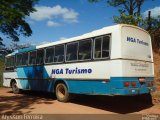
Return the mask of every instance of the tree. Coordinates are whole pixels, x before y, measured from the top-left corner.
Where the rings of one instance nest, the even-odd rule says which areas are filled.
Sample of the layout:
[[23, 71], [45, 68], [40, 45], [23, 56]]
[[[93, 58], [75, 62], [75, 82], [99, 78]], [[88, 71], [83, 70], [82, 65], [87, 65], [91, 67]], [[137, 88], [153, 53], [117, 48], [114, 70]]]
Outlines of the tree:
[[132, 15], [140, 16], [141, 11], [141, 7], [144, 2], [144, 0], [107, 0], [107, 3], [112, 6], [115, 7], [120, 7], [120, 9], [119, 9], [121, 13], [123, 13], [127, 12], [128, 14], [129, 15], [134, 16]]
[[[154, 50], [159, 49], [160, 49], [160, 16], [156, 18], [152, 18], [151, 16], [150, 20], [147, 16], [147, 18], [143, 18], [141, 14], [141, 8], [145, 0], [105, 0], [109, 5], [114, 7], [118, 7], [119, 9], [120, 16], [113, 16], [114, 21], [115, 23], [124, 24], [130, 24], [135, 25], [141, 27], [145, 29], [151, 34], [153, 46]], [[100, 0], [88, 0], [91, 2], [98, 2], [102, 0]], [[149, 1], [153, 1], [155, 0], [151, 0]]]
[[17, 42], [12, 42], [12, 43], [9, 47], [5, 47], [5, 44], [2, 48], [1, 46], [0, 53], [0, 59], [4, 59], [5, 55], [6, 55], [15, 51], [16, 50], [17, 50], [30, 47], [32, 46], [30, 43], [20, 44]]
[[[26, 22], [25, 17], [31, 15], [29, 14], [36, 11], [33, 6], [38, 1], [36, 0], [0, 0], [0, 32], [9, 38], [13, 40], [11, 41], [19, 41], [19, 35], [21, 34], [25, 36], [30, 36], [32, 33], [32, 31], [28, 23]], [[1, 35], [0, 38], [0, 43], [1, 43], [3, 39]]]
[[16, 42], [12, 42], [12, 43], [9, 48], [6, 48], [10, 51], [13, 52], [13, 51], [25, 48], [27, 48], [33, 46], [29, 43], [23, 44], [19, 44]]
[[149, 20], [148, 17], [144, 19], [143, 20], [141, 26], [143, 28], [147, 30], [150, 34], [152, 38], [152, 44], [155, 51], [159, 50], [157, 51], [159, 51], [160, 47], [160, 16], [156, 17], [158, 18], [152, 18], [152, 16]]
[[[139, 23], [139, 21], [140, 23], [142, 19], [141, 12], [141, 6], [143, 5], [144, 1], [145, 0], [106, 0], [107, 4], [109, 4], [111, 6], [115, 7], [119, 7], [119, 10], [120, 16], [113, 16], [114, 22], [117, 23], [122, 23], [129, 24], [138, 25]], [[101, 0], [99, 0], [88, 0], [91, 2], [97, 2]]]

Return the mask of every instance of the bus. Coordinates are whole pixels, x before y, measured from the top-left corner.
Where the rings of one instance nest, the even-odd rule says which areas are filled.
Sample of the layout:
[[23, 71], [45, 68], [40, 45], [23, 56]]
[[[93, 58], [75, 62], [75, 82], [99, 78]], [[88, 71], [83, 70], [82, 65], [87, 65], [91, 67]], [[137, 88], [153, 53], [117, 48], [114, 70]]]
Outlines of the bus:
[[110, 95], [114, 96], [119, 95], [123, 96], [142, 95], [146, 94], [149, 95], [150, 93], [155, 91], [154, 78], [154, 67], [152, 49], [151, 38], [149, 34], [144, 30], [138, 27], [130, 25], [122, 24], [118, 24], [97, 30], [75, 37], [45, 44], [22, 49], [13, 52], [5, 57], [5, 62], [6, 68], [3, 74], [3, 85], [7, 87], [11, 87], [14, 93], [16, 94], [23, 90], [46, 91], [55, 93], [58, 101], [65, 102], [69, 101], [72, 96], [76, 94], [97, 95]]

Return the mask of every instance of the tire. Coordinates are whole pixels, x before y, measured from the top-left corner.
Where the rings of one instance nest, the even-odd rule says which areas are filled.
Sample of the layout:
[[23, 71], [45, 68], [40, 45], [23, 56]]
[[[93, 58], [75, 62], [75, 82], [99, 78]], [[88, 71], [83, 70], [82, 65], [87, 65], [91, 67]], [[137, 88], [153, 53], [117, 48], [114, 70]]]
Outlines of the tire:
[[70, 99], [70, 93], [69, 95], [68, 90], [65, 84], [63, 83], [59, 83], [56, 85], [56, 89], [55, 89], [57, 100], [61, 102], [68, 102]]
[[17, 85], [16, 81], [13, 81], [11, 84], [12, 90], [14, 94], [19, 94], [20, 92], [20, 90]]

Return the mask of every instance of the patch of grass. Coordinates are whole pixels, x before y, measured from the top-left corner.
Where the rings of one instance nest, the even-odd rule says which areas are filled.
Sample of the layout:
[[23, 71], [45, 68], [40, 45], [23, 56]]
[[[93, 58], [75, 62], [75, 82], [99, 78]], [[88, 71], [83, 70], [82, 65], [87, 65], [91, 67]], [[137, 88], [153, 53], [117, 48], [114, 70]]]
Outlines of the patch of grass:
[[160, 91], [155, 91], [157, 92], [152, 93], [152, 100], [154, 104], [160, 104]]
[[0, 59], [0, 87], [4, 86], [3, 85], [3, 77], [4, 65], [4, 60], [2, 59]]

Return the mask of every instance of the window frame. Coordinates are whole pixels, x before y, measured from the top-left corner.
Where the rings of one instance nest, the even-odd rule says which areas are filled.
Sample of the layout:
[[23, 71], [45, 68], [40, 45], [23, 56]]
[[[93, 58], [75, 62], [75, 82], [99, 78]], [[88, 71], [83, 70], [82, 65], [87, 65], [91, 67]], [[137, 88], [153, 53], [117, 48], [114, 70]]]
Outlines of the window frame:
[[[96, 60], [110, 59], [111, 52], [110, 54], [111, 50], [111, 35], [109, 34], [110, 35], [105, 35], [99, 36], [94, 38], [93, 52], [93, 59]], [[105, 37], [108, 36], [109, 38], [109, 56], [107, 57], [102, 57], [103, 51], [103, 38]], [[99, 39], [97, 38], [101, 38], [101, 57], [99, 58], [95, 58], [95, 43], [96, 39]]]
[[[22, 53], [17, 53], [16, 56], [16, 61], [15, 59], [16, 65], [15, 64], [16, 67], [23, 66], [28, 66], [29, 64], [29, 52], [24, 52]], [[17, 65], [17, 55], [21, 54], [25, 54], [26, 53], [28, 54], [28, 64], [26, 65]]]
[[[79, 41], [76, 41], [67, 43], [66, 44], [65, 52], [66, 50], [65, 55], [65, 62], [70, 63], [70, 62], [74, 62], [78, 61], [78, 55], [79, 45]], [[77, 43], [77, 60], [73, 60], [69, 61], [66, 60], [67, 52], [67, 45], [71, 44], [75, 44], [73, 43]]]
[[[5, 57], [5, 69], [8, 68], [14, 68], [15, 67], [15, 55], [11, 56], [9, 56]], [[14, 64], [13, 66], [6, 67], [8, 66], [6, 66], [7, 60], [7, 58], [11, 58], [12, 56], [13, 58], [14, 62], [13, 60]]]
[[[28, 62], [28, 66], [41, 65], [59, 64], [68, 63], [88, 62], [88, 61], [91, 62], [103, 60], [107, 59], [106, 60], [110, 59], [111, 53], [111, 42], [112, 36], [110, 32], [109, 34], [107, 34], [96, 36], [91, 37], [82, 39], [64, 43], [54, 45], [42, 48], [40, 48], [44, 50], [43, 64], [29, 64], [29, 59]], [[78, 59], [79, 57], [78, 58], [79, 50], [79, 42], [84, 41], [88, 41], [86, 40], [91, 40], [91, 59], [87, 59], [81, 60]], [[72, 44], [74, 43], [77, 43], [78, 44], [77, 48], [78, 47], [77, 49], [77, 60], [68, 61], [66, 60], [67, 50], [67, 45]], [[58, 46], [63, 46], [64, 50], [64, 60], [61, 62], [55, 62], [56, 47]], [[107, 57], [103, 57], [102, 59], [103, 47], [103, 37], [104, 37], [107, 36], [109, 37], [109, 56]], [[101, 58], [95, 58], [95, 40], [98, 38], [102, 38], [102, 39], [101, 46], [102, 44], [101, 51]], [[46, 63], [45, 61], [46, 57], [46, 50], [50, 48], [53, 48], [54, 50], [54, 55], [53, 62]], [[41, 50], [40, 49], [36, 49], [36, 50], [29, 51], [28, 53], [29, 57], [28, 60], [30, 57], [30, 52], [36, 51], [36, 60], [37, 58], [37, 50]]]
[[[55, 59], [54, 61], [54, 63], [64, 63], [65, 61], [66, 52], [65, 51], [66, 48], [64, 47], [67, 45], [63, 44], [57, 44], [59, 45], [54, 45], [54, 58], [55, 58], [55, 53], [56, 49], [55, 48], [58, 46], [63, 46], [64, 50], [64, 58], [62, 62], [55, 62]], [[53, 47], [52, 45], [51, 47]]]
[[[44, 64], [50, 64], [55, 63], [54, 61], [55, 51], [55, 46], [49, 46], [51, 47], [46, 47], [44, 50]], [[53, 54], [54, 52], [53, 61], [54, 62], [49, 62], [47, 63], [46, 60], [46, 50], [49, 49], [52, 48], [54, 49]]]
[[30, 64], [30, 56], [31, 52], [36, 52], [36, 62], [37, 60], [37, 50], [33, 50], [28, 52], [29, 54], [28, 62], [28, 66], [33, 66], [38, 64], [34, 63], [36, 64]]
[[[36, 49], [36, 64], [35, 65], [43, 65], [44, 64], [45, 51], [43, 47], [42, 49]], [[42, 61], [43, 61], [43, 63], [40, 64], [37, 64], [37, 53], [38, 53], [38, 51], [43, 50], [43, 60]], [[32, 52], [32, 51], [31, 52]], [[34, 65], [34, 64], [33, 64]]]
[[[88, 61], [92, 60], [93, 56], [92, 53], [93, 55], [93, 39], [91, 38], [85, 38], [87, 39], [79, 40], [78, 43], [78, 54], [77, 58], [78, 56], [78, 60], [78, 61], [82, 62], [80, 61]], [[79, 42], [88, 41], [90, 40], [91, 42], [91, 57], [92, 58], [88, 59], [79, 60], [79, 58], [78, 55], [79, 56]]]

